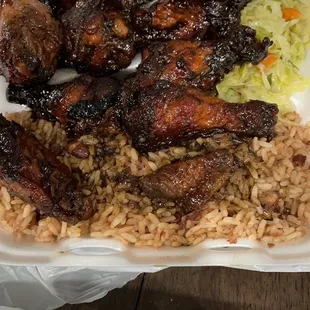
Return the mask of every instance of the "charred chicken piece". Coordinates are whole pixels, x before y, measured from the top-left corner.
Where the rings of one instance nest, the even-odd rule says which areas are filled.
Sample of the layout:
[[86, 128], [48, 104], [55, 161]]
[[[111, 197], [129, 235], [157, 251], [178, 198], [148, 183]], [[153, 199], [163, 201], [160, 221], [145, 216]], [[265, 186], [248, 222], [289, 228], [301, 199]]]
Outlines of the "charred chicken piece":
[[79, 72], [86, 72], [98, 76], [127, 67], [131, 62], [136, 53], [134, 47], [133, 37], [128, 20], [123, 12], [114, 8], [106, 7], [104, 1], [96, 0], [78, 2], [74, 7], [61, 16], [61, 20], [64, 37], [65, 51], [65, 56], [69, 65], [73, 65]]
[[99, 78], [95, 78], [88, 75], [82, 75], [69, 82], [57, 85], [38, 85], [34, 87], [24, 87], [13, 85], [9, 85], [7, 92], [7, 97], [8, 101], [28, 106], [34, 112], [37, 117], [53, 121], [57, 120], [61, 123], [67, 125], [69, 138], [75, 138], [91, 131], [103, 121], [103, 117], [109, 108], [114, 105], [117, 99], [120, 88], [120, 84], [117, 80], [107, 77]]
[[54, 217], [60, 220], [74, 224], [81, 220], [85, 220], [89, 218], [93, 215], [93, 209], [89, 200], [83, 200], [82, 192], [78, 188], [78, 181], [72, 175], [69, 169], [65, 165], [60, 163], [54, 154], [42, 145], [40, 141], [33, 136], [16, 123], [8, 121], [0, 114], [0, 141], [1, 145], [0, 154], [0, 185], [6, 187], [13, 194], [30, 203], [34, 204], [45, 215]]
[[[43, 3], [49, 6], [49, 7], [52, 11], [56, 17], [59, 17], [66, 12], [76, 5], [77, 2], [79, 6], [83, 3], [88, 1], [86, 0], [39, 0]], [[101, 0], [102, 5], [106, 6], [105, 7], [123, 10], [129, 13], [130, 10], [136, 6], [145, 4], [146, 3], [150, 1], [146, 0]]]
[[200, 156], [193, 158], [178, 161], [161, 168], [157, 171], [140, 179], [140, 185], [143, 191], [150, 197], [164, 199], [175, 202], [176, 206], [183, 215], [187, 214], [203, 207], [221, 187], [225, 185], [229, 179], [239, 166], [238, 162], [228, 150], [222, 149]]
[[210, 39], [226, 38], [240, 25], [241, 11], [251, 0], [204, 0], [204, 7], [209, 25], [205, 38]]
[[138, 6], [143, 5], [147, 3], [152, 2], [152, 0], [103, 0], [106, 6], [110, 6], [118, 8], [129, 12], [132, 9]]
[[251, 0], [186, 0], [182, 1], [176, 0], [160, 0], [148, 8], [137, 7], [133, 9], [132, 17], [132, 21], [135, 32], [135, 40], [139, 46], [145, 46], [154, 41], [162, 41], [180, 39], [184, 40], [197, 39], [211, 39], [228, 38], [234, 29], [240, 26], [241, 11]]
[[27, 84], [35, 81], [44, 82], [48, 80], [54, 73], [56, 69], [57, 59], [61, 49], [62, 43], [62, 38], [61, 31], [57, 22], [52, 16], [51, 10], [44, 4], [36, 0], [1, 0], [0, 15], [0, 72], [4, 75], [8, 82], [16, 84]]
[[246, 137], [265, 137], [269, 140], [275, 136], [274, 124], [276, 124], [278, 109], [276, 104], [270, 104], [260, 101], [250, 101], [244, 104], [239, 104], [229, 103], [216, 97], [212, 97], [205, 93], [195, 88], [184, 87], [176, 85], [172, 85], [166, 82], [161, 82], [151, 89], [141, 92], [136, 101], [130, 105], [123, 107], [123, 124], [126, 131], [131, 136], [133, 145], [140, 151], [145, 152], [158, 150], [166, 147], [184, 143], [189, 140], [194, 139], [200, 136], [209, 136], [215, 133], [227, 132]]
[[52, 11], [55, 17], [56, 15], [57, 19], [59, 16], [67, 11], [73, 7], [78, 1], [79, 0], [40, 0], [41, 2], [46, 4]]
[[230, 72], [235, 65], [249, 62], [257, 64], [267, 56], [268, 49], [271, 44], [270, 40], [266, 38], [261, 42], [256, 37], [256, 32], [250, 28], [241, 26], [237, 29], [230, 38], [218, 41], [172, 41], [154, 44], [150, 46], [148, 50], [144, 52], [144, 60], [138, 68], [137, 74], [134, 80], [131, 80], [132, 85], [131, 87], [138, 90], [152, 86], [157, 80], [166, 80], [178, 84], [198, 87], [205, 90], [211, 90], [223, 78], [226, 73]]
[[187, 40], [204, 37], [208, 28], [209, 24], [206, 18], [206, 13], [202, 5], [202, 1], [190, 0], [179, 1], [177, 0], [163, 0], [157, 2], [148, 8], [134, 8], [132, 15], [132, 22], [135, 33], [135, 41], [138, 46], [147, 46], [150, 42], [168, 40], [173, 40], [180, 39]]

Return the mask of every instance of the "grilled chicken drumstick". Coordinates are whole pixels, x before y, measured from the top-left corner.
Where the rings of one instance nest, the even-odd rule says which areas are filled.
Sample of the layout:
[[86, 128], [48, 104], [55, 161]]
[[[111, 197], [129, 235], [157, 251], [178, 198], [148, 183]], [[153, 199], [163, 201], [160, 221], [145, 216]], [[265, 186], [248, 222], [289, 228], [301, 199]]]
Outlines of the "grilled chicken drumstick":
[[48, 80], [54, 73], [56, 69], [57, 59], [61, 49], [62, 41], [62, 35], [58, 23], [52, 16], [51, 10], [44, 4], [37, 0], [2, 0], [0, 10], [0, 71], [5, 77], [8, 82], [16, 84], [27, 84], [35, 81], [44, 82]]
[[41, 144], [42, 143], [15, 122], [10, 122], [0, 115], [0, 141], [1, 145], [0, 154], [0, 186], [4, 186], [13, 194], [30, 203], [34, 204], [45, 215], [54, 217], [60, 220], [75, 224], [79, 221], [89, 219], [93, 214], [93, 209], [90, 202], [87, 199], [83, 201], [83, 196], [81, 191], [77, 188], [78, 182], [72, 175], [68, 167], [58, 161], [55, 155]]
[[258, 63], [266, 57], [268, 53], [268, 49], [272, 42], [267, 37], [260, 42], [256, 37], [256, 32], [248, 27], [242, 26], [235, 30], [231, 37], [217, 41], [184, 41], [178, 40], [152, 44], [148, 49], [144, 51], [144, 59], [139, 66], [135, 77], [131, 78], [126, 81], [125, 90], [130, 95], [150, 87], [159, 80], [165, 80], [177, 84], [198, 87], [207, 91], [212, 90], [215, 86], [224, 76], [224, 74], [229, 73], [235, 65], [239, 65], [247, 62]]
[[244, 104], [230, 103], [215, 97], [210, 96], [204, 92], [194, 88], [184, 87], [161, 81], [152, 88], [142, 91], [135, 101], [123, 107], [122, 115], [124, 128], [131, 137], [133, 145], [140, 151], [145, 152], [158, 150], [170, 146], [177, 145], [200, 136], [209, 136], [215, 133], [227, 132], [242, 136], [251, 137], [265, 137], [271, 140], [275, 135], [275, 131], [274, 127], [276, 123], [278, 110], [277, 105], [273, 104], [269, 104], [261, 101], [250, 101]]

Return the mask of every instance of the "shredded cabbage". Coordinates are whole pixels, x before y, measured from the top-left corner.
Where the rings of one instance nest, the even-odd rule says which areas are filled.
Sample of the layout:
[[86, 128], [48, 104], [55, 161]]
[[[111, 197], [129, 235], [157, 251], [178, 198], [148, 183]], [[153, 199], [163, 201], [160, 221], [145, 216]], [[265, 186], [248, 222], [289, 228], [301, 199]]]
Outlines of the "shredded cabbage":
[[[292, 110], [292, 105], [290, 98], [293, 93], [303, 91], [310, 86], [310, 79], [302, 77], [299, 71], [299, 67], [306, 56], [307, 50], [310, 45], [310, 0], [252, 0], [242, 12], [241, 23], [249, 26], [257, 31], [257, 37], [261, 39], [268, 37], [275, 43], [270, 47], [269, 53], [275, 54], [278, 58], [269, 70], [265, 70], [264, 65], [260, 64], [256, 66], [251, 64], [247, 64], [235, 67], [233, 71], [227, 75], [224, 79], [217, 87], [220, 97], [230, 102], [243, 102], [253, 99], [261, 100], [278, 104], [281, 112], [287, 112]], [[301, 18], [287, 21], [282, 17], [282, 8], [295, 8], [301, 12]]]

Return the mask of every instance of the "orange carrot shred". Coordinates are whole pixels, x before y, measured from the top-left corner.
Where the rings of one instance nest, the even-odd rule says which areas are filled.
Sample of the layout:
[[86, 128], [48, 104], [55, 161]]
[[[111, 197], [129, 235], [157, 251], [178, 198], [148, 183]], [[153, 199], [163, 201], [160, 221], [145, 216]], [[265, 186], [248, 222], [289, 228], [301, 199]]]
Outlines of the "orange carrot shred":
[[282, 15], [285, 20], [291, 20], [300, 18], [301, 14], [302, 13], [298, 10], [293, 8], [286, 8], [282, 9]]
[[272, 66], [278, 59], [278, 58], [275, 54], [269, 53], [267, 56], [267, 57], [260, 63], [264, 65], [264, 70], [265, 72], [269, 70]]

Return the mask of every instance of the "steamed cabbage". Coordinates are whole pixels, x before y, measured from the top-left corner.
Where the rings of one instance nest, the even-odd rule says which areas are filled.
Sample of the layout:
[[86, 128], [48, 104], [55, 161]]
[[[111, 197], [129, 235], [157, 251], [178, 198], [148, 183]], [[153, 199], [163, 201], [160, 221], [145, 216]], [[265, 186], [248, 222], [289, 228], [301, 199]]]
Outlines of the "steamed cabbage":
[[[290, 96], [296, 92], [303, 91], [310, 86], [310, 79], [305, 78], [299, 73], [299, 68], [306, 56], [307, 50], [310, 44], [310, 0], [253, 0], [242, 12], [242, 24], [247, 25], [256, 30], [258, 38], [262, 39], [267, 36], [273, 41], [273, 45], [269, 48], [269, 53], [276, 55], [277, 59], [275, 63], [267, 71], [263, 64], [256, 65], [248, 64], [234, 68], [217, 87], [220, 97], [231, 102], [243, 102], [253, 99], [262, 100], [278, 104], [281, 112], [286, 112], [292, 110], [292, 105], [290, 101]], [[287, 21], [282, 17], [282, 8], [295, 8], [301, 12], [301, 18]]]

